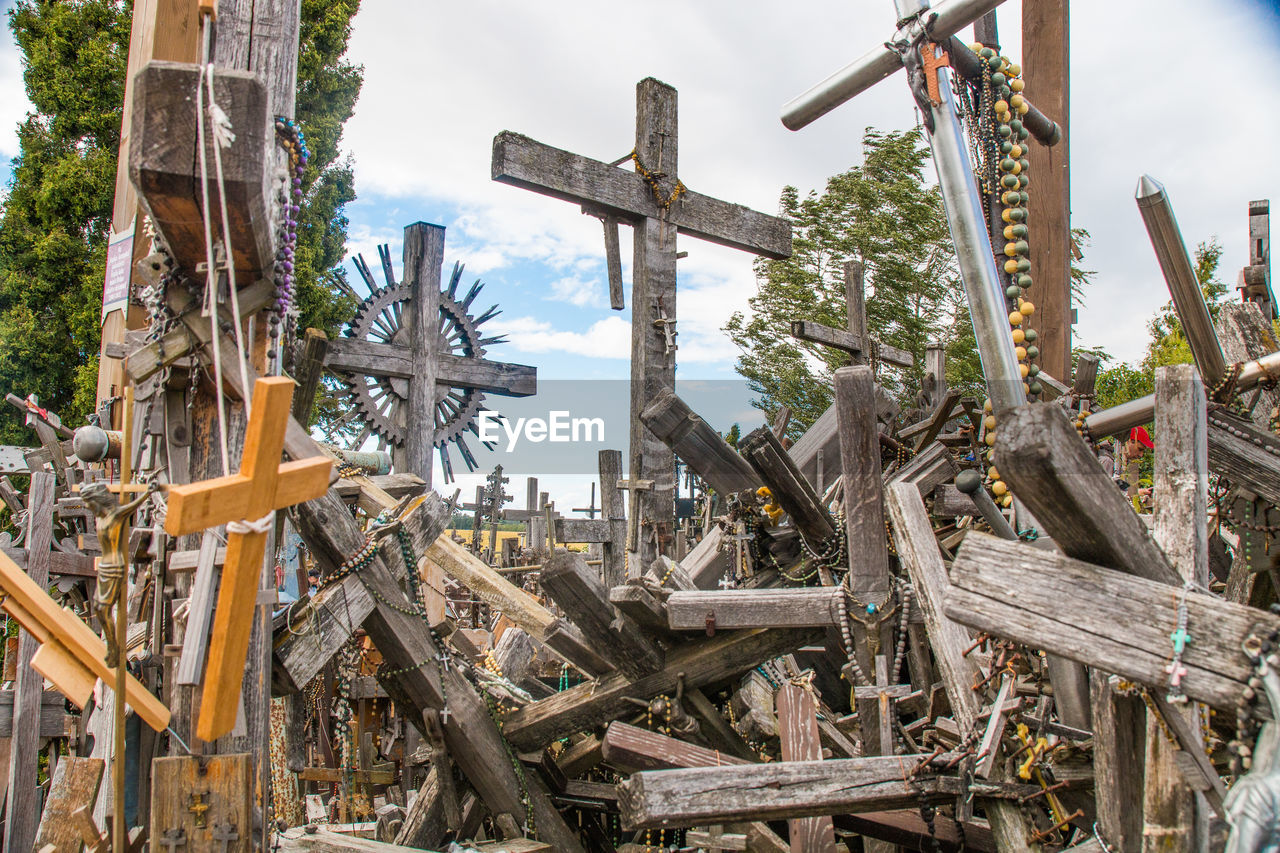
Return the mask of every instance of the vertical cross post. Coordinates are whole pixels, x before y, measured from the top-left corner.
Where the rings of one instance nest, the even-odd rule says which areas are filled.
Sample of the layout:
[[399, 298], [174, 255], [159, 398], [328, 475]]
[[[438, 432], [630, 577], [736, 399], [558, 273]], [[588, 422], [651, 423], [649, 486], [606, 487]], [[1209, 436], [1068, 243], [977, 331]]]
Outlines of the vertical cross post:
[[432, 480], [432, 455], [435, 445], [436, 376], [437, 372], [436, 354], [439, 350], [439, 305], [445, 234], [444, 227], [419, 222], [406, 227], [404, 234], [403, 266], [410, 293], [408, 325], [410, 329], [414, 375], [410, 377], [405, 426], [405, 444], [399, 466], [403, 472], [419, 475], [430, 488]]

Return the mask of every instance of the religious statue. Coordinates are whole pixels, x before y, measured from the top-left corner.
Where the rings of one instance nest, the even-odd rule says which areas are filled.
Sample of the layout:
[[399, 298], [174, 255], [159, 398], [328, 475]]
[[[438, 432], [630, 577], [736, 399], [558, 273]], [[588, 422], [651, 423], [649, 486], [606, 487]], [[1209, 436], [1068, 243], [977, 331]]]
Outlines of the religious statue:
[[[1236, 782], [1225, 799], [1224, 806], [1232, 828], [1225, 853], [1277, 853], [1280, 849], [1280, 724], [1273, 719], [1262, 726], [1253, 751], [1250, 771]], [[1264, 689], [1274, 716], [1280, 713], [1280, 675], [1269, 666], [1263, 679]]]
[[126, 550], [128, 544], [123, 534], [125, 525], [136, 509], [148, 500], [157, 487], [153, 483], [148, 491], [123, 506], [105, 484], [94, 482], [83, 487], [79, 494], [95, 515], [96, 532], [102, 556], [98, 560], [98, 580], [95, 595], [95, 610], [105, 635], [107, 648], [106, 662], [114, 666], [118, 660], [120, 649], [117, 644], [127, 638], [115, 636], [115, 626], [110, 614], [112, 605], [119, 601], [122, 607], [126, 573], [129, 561]]

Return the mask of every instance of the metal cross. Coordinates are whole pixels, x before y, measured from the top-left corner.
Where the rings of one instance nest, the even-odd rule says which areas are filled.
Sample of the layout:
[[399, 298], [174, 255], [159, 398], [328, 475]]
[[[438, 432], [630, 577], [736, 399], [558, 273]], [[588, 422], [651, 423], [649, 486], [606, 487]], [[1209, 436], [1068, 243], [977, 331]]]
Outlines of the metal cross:
[[216, 824], [212, 832], [212, 840], [222, 842], [222, 849], [223, 853], [230, 853], [231, 847], [231, 842], [241, 840], [234, 824]]
[[[968, 155], [965, 135], [952, 93], [952, 61], [975, 58], [954, 34], [998, 5], [1001, 1], [946, 0], [931, 10], [929, 0], [894, 0], [898, 29], [890, 41], [878, 47], [785, 105], [782, 112], [783, 125], [797, 131], [906, 65], [911, 90], [922, 113], [929, 138], [951, 234], [968, 301], [989, 395], [997, 412], [1027, 403], [1009, 326], [1007, 304], [991, 245], [981, 196]], [[1028, 129], [1046, 144], [1054, 144], [1061, 133], [1056, 126], [1037, 112], [1023, 117]]]
[[190, 804], [187, 810], [195, 816], [194, 821], [195, 827], [204, 828], [207, 824], [206, 814], [210, 807], [208, 803], [204, 802], [204, 798], [208, 795], [208, 791], [195, 793], [189, 795], [189, 800]]
[[159, 843], [168, 849], [169, 853], [173, 853], [176, 848], [186, 846], [187, 840], [183, 829], [180, 827], [175, 829], [166, 829], [162, 838]]
[[448, 719], [451, 715], [450, 711], [447, 706], [442, 708], [439, 714], [439, 719], [442, 724], [447, 724]]
[[726, 590], [733, 588], [734, 582], [727, 573], [718, 583], [719, 587]]

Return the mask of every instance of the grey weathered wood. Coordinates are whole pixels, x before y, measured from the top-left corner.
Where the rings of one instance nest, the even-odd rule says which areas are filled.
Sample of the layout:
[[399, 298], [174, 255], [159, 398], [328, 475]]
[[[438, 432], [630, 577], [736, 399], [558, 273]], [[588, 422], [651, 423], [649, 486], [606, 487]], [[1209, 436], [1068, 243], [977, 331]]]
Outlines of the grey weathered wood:
[[[206, 256], [197, 137], [197, 109], [194, 94], [204, 69], [200, 65], [152, 60], [141, 69], [133, 81], [133, 113], [129, 155], [129, 176], [138, 191], [139, 199], [179, 265], [200, 281], [205, 276], [196, 269]], [[274, 167], [275, 134], [268, 89], [257, 75], [223, 66], [216, 72], [213, 89], [218, 105], [226, 111], [236, 134], [235, 144], [222, 151], [232, 257], [240, 280], [247, 283], [270, 275], [274, 262], [276, 229], [272, 225], [276, 215]], [[213, 135], [206, 121], [205, 138], [209, 176], [214, 175]], [[211, 218], [215, 241], [223, 238], [221, 215]], [[218, 181], [210, 181], [210, 204], [218, 210]]]
[[884, 511], [880, 452], [875, 415], [874, 378], [870, 367], [860, 365], [837, 370], [834, 379], [837, 415], [839, 420], [840, 456], [843, 475], [843, 501], [850, 572], [847, 580], [855, 596], [861, 600], [882, 604], [891, 593]]
[[613, 531], [610, 522], [605, 519], [578, 519], [558, 518], [554, 519], [556, 542], [561, 543], [605, 543], [612, 542]]
[[718, 525], [713, 525], [699, 542], [681, 562], [682, 565], [695, 588], [708, 590], [716, 588], [718, 581], [724, 577], [726, 568], [730, 563], [731, 549], [720, 550], [726, 543], [724, 532]]
[[[42, 691], [40, 698], [39, 713], [39, 737], [44, 738], [65, 737], [67, 730], [66, 698], [59, 692], [51, 689]], [[0, 690], [0, 738], [11, 738], [13, 733], [13, 712], [15, 700], [15, 690]]]
[[587, 566], [581, 554], [574, 552], [559, 552], [548, 560], [541, 571], [540, 582], [547, 595], [559, 605], [597, 651], [615, 668], [628, 677], [636, 679], [661, 670], [664, 662], [662, 650], [648, 638], [643, 630], [624, 615], [618, 614], [609, 602], [608, 593], [596, 573]]
[[[44, 678], [31, 667], [31, 661], [39, 647], [38, 641], [24, 630], [19, 631], [17, 676], [13, 709], [13, 732], [10, 749], [10, 761], [7, 771], [7, 798], [3, 848], [7, 850], [30, 850], [35, 840], [39, 819], [38, 757], [42, 697]], [[53, 529], [53, 515], [56, 481], [54, 473], [37, 471], [31, 474], [27, 508], [27, 575], [43, 588], [48, 582]]]
[[1096, 380], [1100, 364], [1099, 358], [1091, 353], [1078, 353], [1073, 380], [1072, 393], [1078, 397], [1092, 397], [1095, 391]]
[[[960, 548], [950, 573], [951, 586], [946, 605], [946, 615], [962, 624], [1077, 660], [1160, 690], [1166, 685], [1170, 645], [1168, 636], [1177, 624], [1177, 604], [1181, 593], [1168, 585], [1129, 575], [1039, 549], [971, 532]], [[1182, 682], [1187, 696], [1219, 708], [1232, 708], [1249, 676], [1249, 664], [1239, 645], [1254, 630], [1269, 631], [1280, 627], [1280, 617], [1194, 591], [1186, 594], [1190, 632], [1195, 639], [1184, 652], [1183, 661], [1189, 672]]]
[[949, 452], [941, 444], [931, 443], [901, 467], [891, 473], [888, 478], [889, 482], [907, 482], [916, 486], [922, 494], [928, 494], [942, 484], [952, 482], [959, 471]]
[[1266, 448], [1280, 448], [1275, 436], [1236, 416], [1219, 409], [1209, 415], [1207, 429], [1209, 465], [1214, 472], [1226, 478], [1232, 485], [1241, 486], [1275, 504], [1280, 505], [1280, 457]]
[[435, 447], [436, 339], [439, 320], [439, 300], [445, 236], [445, 228], [420, 222], [406, 227], [404, 233], [403, 256], [403, 274], [409, 289], [407, 324], [410, 334], [410, 349], [416, 375], [410, 380], [405, 412], [404, 471], [418, 475], [429, 487], [432, 481], [433, 456]]
[[[492, 393], [515, 397], [530, 396], [536, 393], [536, 368], [531, 366], [458, 356], [445, 352], [438, 352], [433, 354], [437, 362], [435, 383], [445, 387], [464, 386]], [[338, 371], [368, 375], [381, 375], [401, 379], [414, 379], [419, 375], [415, 369], [416, 360], [411, 347], [385, 344], [358, 338], [341, 337], [331, 341], [325, 359], [326, 366]]]
[[448, 830], [444, 817], [443, 801], [438, 784], [439, 774], [437, 767], [432, 766], [418, 791], [418, 795], [409, 805], [402, 825], [394, 840], [394, 844], [421, 849], [429, 849], [441, 846]]
[[47, 844], [53, 844], [58, 852], [77, 853], [82, 849], [82, 839], [75, 821], [71, 817], [73, 813], [96, 799], [106, 763], [101, 759], [66, 756], [60, 759], [52, 773], [49, 791], [42, 813], [33, 846], [38, 852]]
[[537, 678], [535, 658], [539, 655], [539, 646], [525, 631], [512, 625], [503, 631], [494, 648], [494, 653], [504, 676], [539, 699], [552, 695], [555, 691]]
[[326, 334], [321, 329], [307, 328], [297, 359], [294, 378], [298, 386], [295, 390], [292, 403], [292, 415], [299, 423], [308, 424], [323, 371], [326, 355], [330, 342]]
[[[936, 342], [932, 342], [926, 347], [924, 384], [929, 396], [929, 400], [936, 410], [943, 411], [949, 411], [951, 407], [942, 405], [943, 401], [949, 398], [945, 369], [946, 357], [946, 348], [944, 344]], [[925, 446], [926, 441], [918, 446]], [[956, 393], [957, 401], [960, 395]]]
[[[49, 553], [49, 572], [53, 575], [65, 575], [92, 578], [97, 577], [93, 554], [73, 554], [55, 550]], [[27, 553], [24, 549], [14, 548], [3, 548], [4, 553], [22, 568], [27, 568]]]
[[680, 631], [703, 631], [710, 624], [717, 630], [748, 628], [821, 627], [836, 626], [838, 622], [838, 602], [845, 592], [837, 587], [815, 587], [810, 588], [753, 589], [700, 591], [679, 591], [671, 593], [666, 602], [666, 611], [670, 629]]
[[865, 352], [874, 352], [879, 359], [892, 365], [909, 368], [914, 366], [914, 356], [909, 352], [887, 344], [874, 342], [868, 347], [867, 339], [858, 336], [852, 332], [824, 325], [815, 321], [805, 320], [792, 320], [791, 325], [791, 335], [798, 339], [831, 347], [853, 355], [860, 355]]
[[[781, 754], [782, 760], [788, 762], [822, 760], [822, 749], [819, 737], [814, 696], [793, 682], [782, 685], [776, 696], [776, 702]], [[808, 853], [812, 851], [835, 853], [834, 829], [830, 816], [819, 816], [789, 820], [789, 837], [792, 853]]]
[[220, 0], [212, 60], [216, 66], [250, 71], [260, 75], [266, 86], [273, 114], [294, 118], [298, 53], [300, 4], [295, 0]]
[[1240, 271], [1238, 287], [1242, 301], [1251, 301], [1259, 305], [1264, 318], [1270, 321], [1278, 317], [1277, 307], [1271, 285], [1269, 200], [1254, 200], [1249, 202], [1249, 264]]
[[625, 287], [622, 276], [619, 229], [619, 223], [615, 216], [604, 214], [601, 218], [603, 229], [605, 245], [607, 274], [609, 287], [610, 307], [614, 310], [620, 311], [625, 309]]
[[836, 406], [833, 404], [799, 437], [789, 450], [790, 455], [809, 482], [816, 485], [819, 481], [819, 465], [825, 466], [824, 485], [831, 481], [831, 471], [840, 457], [839, 438], [836, 414]]
[[995, 448], [995, 464], [1015, 495], [1024, 502], [1043, 527], [1042, 534], [1048, 534], [1064, 552], [1078, 559], [1117, 569], [1163, 583], [1181, 583], [1176, 573], [1152, 539], [1147, 528], [1068, 421], [1061, 408], [1048, 402], [1019, 407], [1001, 415]]
[[[866, 341], [869, 337], [865, 307], [865, 266], [861, 261], [851, 260], [846, 262], [843, 268], [846, 303], [846, 310], [849, 332], [860, 341]], [[870, 353], [861, 350], [851, 356], [851, 364], [870, 364]]]
[[793, 526], [806, 538], [813, 548], [819, 549], [837, 533], [836, 523], [811, 485], [782, 446], [777, 436], [768, 427], [760, 427], [747, 435], [740, 443], [741, 453], [770, 492], [772, 501], [782, 507], [790, 518]]
[[898, 433], [898, 440], [903, 441], [913, 435], [918, 435], [914, 445], [917, 451], [924, 448], [936, 439], [951, 418], [955, 417], [962, 413], [964, 409], [957, 409], [956, 404], [960, 401], [961, 396], [959, 391], [952, 389], [944, 394], [931, 415], [923, 421]]
[[745, 489], [753, 489], [759, 486], [760, 478], [744, 458], [682, 400], [672, 391], [660, 395], [641, 412], [641, 419], [651, 432], [670, 446], [677, 457], [683, 461], [719, 495], [729, 495]]
[[736, 820], [772, 820], [899, 808], [917, 805], [921, 799], [939, 801], [960, 788], [953, 778], [924, 776], [917, 780], [904, 780], [904, 770], [923, 757], [889, 756], [822, 761], [784, 762], [730, 767], [710, 767], [638, 772], [618, 786], [623, 827], [628, 830], [672, 826], [692, 826]]
[[625, 499], [617, 484], [622, 475], [621, 452], [617, 450], [601, 450], [598, 454], [598, 468], [600, 487], [602, 517], [609, 520], [611, 527], [610, 541], [603, 546], [601, 577], [607, 588], [611, 588], [624, 582], [626, 565], [625, 541], [626, 536]]
[[[1250, 362], [1280, 349], [1280, 343], [1276, 337], [1270, 321], [1265, 318], [1260, 309], [1254, 302], [1241, 303], [1228, 303], [1221, 306], [1215, 322], [1215, 328], [1222, 351], [1228, 363]], [[1259, 393], [1259, 400], [1251, 412], [1251, 419], [1262, 429], [1268, 429], [1268, 420], [1273, 409], [1280, 405], [1280, 387], [1261, 387]]]
[[197, 686], [201, 683], [208, 646], [209, 630], [212, 624], [214, 601], [219, 579], [218, 539], [214, 531], [206, 531], [202, 536], [195, 575], [188, 598], [188, 617], [175, 683], [182, 685]]
[[1143, 814], [1134, 792], [1145, 790], [1144, 770], [1147, 715], [1145, 704], [1139, 696], [1121, 694], [1112, 689], [1108, 674], [1095, 669], [1091, 674], [1094, 744], [1093, 763], [1098, 826], [1099, 834], [1119, 850], [1141, 850], [1143, 835]]
[[505, 717], [504, 733], [518, 749], [537, 749], [557, 738], [579, 732], [629, 712], [634, 706], [627, 701], [628, 697], [646, 700], [663, 693], [672, 693], [677, 686], [678, 674], [683, 673], [687, 690], [715, 683], [772, 658], [813, 642], [821, 635], [813, 629], [781, 629], [760, 631], [742, 631], [718, 635], [694, 646], [684, 646], [670, 652], [663, 670], [633, 682], [620, 673], [605, 676], [596, 683], [583, 683], [544, 700], [521, 707]]
[[[1153, 536], [1184, 581], [1204, 586], [1208, 585], [1206, 400], [1203, 384], [1193, 365], [1160, 366], [1155, 370], [1156, 433], [1159, 437], [1153, 468]], [[1144, 850], [1194, 849], [1195, 797], [1176, 764], [1177, 748], [1166, 740], [1163, 721], [1152, 718], [1146, 722], [1146, 763], [1143, 788]], [[1175, 708], [1172, 713], [1199, 717], [1199, 709]]]
[[[492, 179], [578, 204], [587, 201], [603, 207], [624, 223], [657, 216], [653, 192], [638, 174], [548, 146], [516, 133], [504, 131], [493, 138]], [[763, 214], [740, 205], [723, 202], [690, 190], [668, 212], [668, 222], [680, 231], [711, 242], [779, 259], [791, 256], [790, 225], [780, 218]], [[671, 146], [671, 138], [660, 165], [657, 157], [642, 158], [650, 171], [660, 170], [670, 177], [678, 174]], [[647, 139], [643, 143], [656, 154], [658, 143]]]

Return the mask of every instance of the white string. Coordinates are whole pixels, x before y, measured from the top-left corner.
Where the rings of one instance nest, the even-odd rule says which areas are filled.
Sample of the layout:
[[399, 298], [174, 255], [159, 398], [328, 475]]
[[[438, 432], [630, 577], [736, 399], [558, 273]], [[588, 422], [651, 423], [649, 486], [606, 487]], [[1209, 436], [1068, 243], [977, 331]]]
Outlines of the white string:
[[270, 532], [275, 514], [273, 510], [256, 521], [252, 522], [245, 520], [227, 522], [226, 527], [228, 534], [247, 535], [253, 533], [264, 534]]
[[209, 80], [209, 110], [213, 125], [215, 165], [218, 183], [224, 247], [227, 260], [235, 338], [239, 362], [241, 383], [246, 417], [251, 414], [251, 390], [247, 365], [246, 350], [242, 336], [242, 328], [235, 274], [235, 265], [230, 240], [230, 226], [221, 153], [222, 148], [228, 148], [236, 138], [229, 118], [214, 99], [214, 65], [210, 63], [206, 66]]
[[225, 406], [222, 388], [222, 367], [218, 340], [221, 334], [217, 311], [218, 295], [217, 291], [218, 273], [213, 249], [212, 230], [209, 214], [209, 202], [208, 185], [209, 179], [205, 141], [203, 85], [204, 73], [198, 75], [197, 94], [197, 121], [198, 145], [200, 157], [202, 202], [205, 214], [203, 218], [206, 256], [207, 278], [206, 298], [210, 308], [213, 337], [212, 343], [219, 429], [219, 436], [224, 476], [230, 476]]

